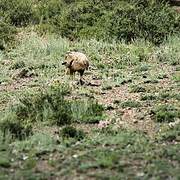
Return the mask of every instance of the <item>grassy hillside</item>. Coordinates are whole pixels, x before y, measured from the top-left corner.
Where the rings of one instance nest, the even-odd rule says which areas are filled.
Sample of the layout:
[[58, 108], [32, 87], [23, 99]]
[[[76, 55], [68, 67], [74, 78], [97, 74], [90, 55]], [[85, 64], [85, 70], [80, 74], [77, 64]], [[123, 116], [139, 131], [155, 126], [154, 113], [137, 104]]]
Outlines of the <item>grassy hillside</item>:
[[[169, 6], [169, 1], [141, 0], [84, 1], [74, 0], [69, 1], [63, 0], [44, 0], [40, 1], [14, 0], [10, 1], [0, 0], [0, 180], [9, 179], [110, 179], [180, 179], [180, 102], [180, 38], [179, 34], [180, 24], [180, 16]], [[83, 86], [78, 85], [78, 73], [73, 81], [65, 72], [65, 68], [62, 64], [66, 52], [71, 50], [83, 52], [89, 57], [90, 67], [85, 73], [85, 82]]]
[[[124, 43], [110, 43], [93, 40], [81, 40], [73, 43], [65, 39], [52, 36], [40, 37], [35, 32], [21, 34], [20, 44], [15, 48], [7, 53], [1, 51], [0, 64], [0, 102], [1, 116], [0, 124], [1, 128], [0, 141], [0, 179], [7, 179], [33, 179], [53, 179], [59, 177], [63, 179], [147, 179], [151, 178], [168, 179], [179, 179], [179, 173], [179, 93], [179, 37], [171, 37], [159, 47], [143, 41], [136, 41], [128, 45]], [[61, 64], [65, 51], [75, 49], [86, 52], [91, 62], [91, 69], [86, 72], [85, 78], [88, 83], [83, 86], [76, 85], [76, 81], [71, 81], [68, 76], [64, 76], [64, 68]]]

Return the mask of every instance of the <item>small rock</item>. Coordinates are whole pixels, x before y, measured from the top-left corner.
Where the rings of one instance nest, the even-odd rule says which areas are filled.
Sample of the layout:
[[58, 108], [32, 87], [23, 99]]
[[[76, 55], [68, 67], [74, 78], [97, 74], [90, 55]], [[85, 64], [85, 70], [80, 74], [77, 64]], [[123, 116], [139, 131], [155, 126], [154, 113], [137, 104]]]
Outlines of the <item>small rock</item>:
[[108, 121], [100, 121], [98, 125], [98, 128], [103, 129], [101, 128], [105, 128], [111, 123]]
[[137, 176], [140, 177], [144, 176], [144, 172], [139, 172], [138, 171]]
[[73, 158], [77, 158], [78, 156], [79, 155], [75, 154], [74, 153]]

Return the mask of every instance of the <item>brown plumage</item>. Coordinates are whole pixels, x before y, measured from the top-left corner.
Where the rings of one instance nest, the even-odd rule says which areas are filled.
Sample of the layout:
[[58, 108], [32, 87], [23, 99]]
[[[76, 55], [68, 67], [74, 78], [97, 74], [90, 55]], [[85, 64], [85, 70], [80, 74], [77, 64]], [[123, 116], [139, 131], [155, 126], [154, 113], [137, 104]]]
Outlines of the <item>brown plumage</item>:
[[86, 55], [80, 52], [71, 51], [71, 52], [66, 53], [65, 57], [65, 61], [62, 64], [66, 66], [68, 71], [67, 72], [69, 71], [70, 75], [75, 75], [75, 73], [76, 71], [80, 73], [80, 83], [83, 84], [83, 75], [85, 70], [88, 69], [89, 65], [89, 63], [88, 59]]

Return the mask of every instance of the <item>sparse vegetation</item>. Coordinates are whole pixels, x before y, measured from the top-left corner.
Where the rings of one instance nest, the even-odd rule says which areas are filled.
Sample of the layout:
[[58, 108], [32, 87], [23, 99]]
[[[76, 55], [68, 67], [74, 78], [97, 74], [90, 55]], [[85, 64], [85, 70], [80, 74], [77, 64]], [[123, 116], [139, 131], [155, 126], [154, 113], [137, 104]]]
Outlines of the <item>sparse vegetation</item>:
[[146, 89], [144, 87], [137, 85], [132, 85], [131, 88], [130, 92], [133, 93], [146, 92]]
[[128, 107], [133, 108], [137, 108], [141, 106], [140, 102], [129, 100], [127, 101], [126, 101], [122, 103], [121, 102], [121, 107], [124, 108]]
[[147, 95], [149, 94], [145, 95], [142, 95], [141, 99], [142, 101], [151, 100], [149, 101], [153, 100], [157, 100], [157, 96], [152, 94]]
[[[170, 7], [169, 2], [152, 0], [137, 0], [89, 1], [45, 0], [41, 1], [15, 0], [10, 1], [0, 0], [0, 179], [56, 179], [60, 178], [65, 179], [179, 179], [180, 146], [179, 121], [180, 117], [179, 110], [179, 41], [179, 24], [180, 16]], [[86, 81], [82, 86], [77, 83], [78, 73], [72, 81], [65, 73], [65, 68], [61, 65], [68, 51], [76, 51], [84, 53], [89, 57], [90, 67], [84, 74]]]
[[152, 112], [155, 120], [158, 122], [171, 122], [175, 121], [176, 118], [180, 118], [180, 115], [178, 109], [177, 109], [171, 105], [166, 105], [167, 104], [163, 105], [158, 105], [157, 108], [156, 106]]
[[67, 138], [74, 138], [78, 140], [80, 140], [84, 138], [85, 137], [85, 133], [81, 130], [77, 130], [77, 129], [71, 126], [67, 126], [65, 127], [61, 130], [60, 134], [62, 134], [62, 137]]
[[169, 130], [163, 131], [161, 132], [159, 136], [158, 140], [167, 142], [171, 142], [176, 141], [177, 143], [180, 139], [180, 127], [179, 125], [175, 125], [177, 126], [167, 129]]

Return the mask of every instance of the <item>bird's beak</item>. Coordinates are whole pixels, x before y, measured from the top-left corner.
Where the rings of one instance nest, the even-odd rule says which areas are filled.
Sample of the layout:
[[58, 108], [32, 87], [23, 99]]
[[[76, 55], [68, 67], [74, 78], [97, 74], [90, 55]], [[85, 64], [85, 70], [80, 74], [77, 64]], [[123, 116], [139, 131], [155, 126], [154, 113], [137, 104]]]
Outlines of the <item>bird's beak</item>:
[[67, 62], [62, 62], [62, 65], [65, 65], [66, 63]]

